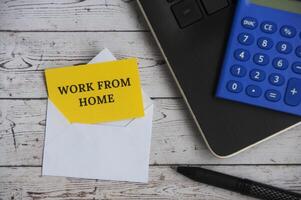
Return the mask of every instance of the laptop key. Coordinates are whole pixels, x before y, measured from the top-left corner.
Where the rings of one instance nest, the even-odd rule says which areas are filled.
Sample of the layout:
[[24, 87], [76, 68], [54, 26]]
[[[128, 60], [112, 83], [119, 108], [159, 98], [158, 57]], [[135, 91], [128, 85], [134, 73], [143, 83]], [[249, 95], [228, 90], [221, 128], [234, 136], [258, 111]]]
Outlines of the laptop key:
[[196, 1], [194, 0], [186, 0], [178, 3], [171, 7], [173, 13], [180, 27], [183, 28], [188, 26], [200, 20], [203, 16], [203, 15]]
[[228, 1], [226, 0], [201, 0], [204, 6], [206, 11], [208, 14], [212, 14], [228, 6]]
[[172, 3], [176, 1], [177, 0], [167, 0], [168, 3]]

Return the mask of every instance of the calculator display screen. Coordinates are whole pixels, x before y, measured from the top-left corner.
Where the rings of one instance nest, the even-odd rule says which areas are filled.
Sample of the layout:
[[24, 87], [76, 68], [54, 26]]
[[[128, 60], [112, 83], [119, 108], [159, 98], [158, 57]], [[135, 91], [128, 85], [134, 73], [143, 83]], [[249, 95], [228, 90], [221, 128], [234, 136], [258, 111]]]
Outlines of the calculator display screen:
[[301, 0], [251, 0], [251, 2], [255, 4], [272, 8], [286, 11], [296, 13], [301, 14]]

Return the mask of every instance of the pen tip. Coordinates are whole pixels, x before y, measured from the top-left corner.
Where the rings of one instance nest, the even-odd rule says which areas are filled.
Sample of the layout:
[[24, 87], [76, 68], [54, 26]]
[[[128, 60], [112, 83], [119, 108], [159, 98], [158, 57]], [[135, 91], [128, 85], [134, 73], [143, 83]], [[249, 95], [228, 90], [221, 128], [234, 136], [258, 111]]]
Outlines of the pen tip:
[[181, 173], [185, 172], [186, 167], [178, 167], [177, 170], [177, 172]]
[[187, 177], [191, 178], [195, 176], [196, 175], [195, 172], [196, 174], [195, 168], [191, 167], [178, 167], [177, 170], [177, 172]]
[[179, 173], [185, 176], [190, 178], [194, 176], [195, 174], [195, 169], [196, 169], [195, 167], [181, 166], [172, 166], [171, 168], [175, 170]]

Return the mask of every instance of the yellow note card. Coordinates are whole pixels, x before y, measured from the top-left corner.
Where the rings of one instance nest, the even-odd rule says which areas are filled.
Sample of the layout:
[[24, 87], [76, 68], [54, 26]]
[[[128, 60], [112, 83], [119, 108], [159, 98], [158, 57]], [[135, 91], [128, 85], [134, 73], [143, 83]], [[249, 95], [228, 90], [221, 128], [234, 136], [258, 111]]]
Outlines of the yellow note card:
[[49, 99], [67, 119], [70, 123], [80, 123], [91, 124], [95, 123], [113, 121], [139, 117], [144, 116], [144, 110], [137, 60], [133, 58], [116, 61], [77, 66], [58, 68], [46, 69], [45, 73]]

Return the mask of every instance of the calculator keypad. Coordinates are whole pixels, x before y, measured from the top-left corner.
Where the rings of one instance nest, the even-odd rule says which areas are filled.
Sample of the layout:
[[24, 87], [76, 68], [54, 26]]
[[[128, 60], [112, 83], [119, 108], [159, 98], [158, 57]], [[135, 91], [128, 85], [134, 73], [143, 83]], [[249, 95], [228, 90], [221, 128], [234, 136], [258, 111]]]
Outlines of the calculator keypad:
[[257, 44], [259, 48], [266, 50], [268, 50], [272, 48], [273, 46], [274, 45], [272, 40], [266, 37], [260, 37], [258, 40]]
[[233, 93], [240, 93], [242, 91], [243, 87], [241, 83], [237, 81], [230, 81], [227, 83], [227, 87], [228, 91], [232, 92]]
[[281, 95], [279, 91], [275, 90], [267, 90], [265, 94], [265, 98], [269, 101], [273, 102], [277, 102], [280, 101], [281, 97]]
[[245, 62], [249, 60], [250, 59], [250, 55], [249, 51], [248, 51], [244, 49], [237, 49], [234, 53], [234, 57], [239, 61]]
[[242, 23], [241, 21], [243, 27], [247, 29], [254, 30], [256, 27], [257, 29], [258, 23], [257, 19], [250, 17], [245, 17], [242, 21]]
[[261, 53], [256, 53], [258, 54], [255, 54], [253, 59], [254, 63], [258, 65], [265, 66], [269, 64], [269, 56], [265, 54]]
[[266, 74], [263, 70], [257, 69], [255, 69], [251, 71], [250, 74], [250, 78], [254, 81], [261, 82], [265, 80]]
[[292, 106], [296, 106], [300, 104], [301, 100], [301, 79], [295, 78], [293, 78], [288, 81], [288, 85], [286, 90], [285, 99], [286, 104]]
[[[217, 96], [234, 100], [279, 110], [283, 103], [286, 107], [294, 107], [301, 104], [301, 32], [294, 26], [286, 24], [280, 24], [276, 21], [264, 20], [259, 20], [254, 17], [245, 16], [241, 18], [240, 27], [233, 35], [236, 39], [231, 50], [233, 56], [229, 60], [230, 66], [224, 66], [229, 68], [227, 73], [231, 75], [224, 75], [224, 87], [229, 93], [222, 92]], [[275, 109], [272, 105], [276, 105]]]
[[277, 47], [276, 47], [278, 52], [283, 54], [287, 54], [291, 53], [293, 48], [291, 44], [287, 42], [281, 41], [282, 42], [278, 42]]
[[251, 97], [260, 97], [262, 93], [262, 89], [259, 87], [255, 85], [249, 85], [246, 89], [246, 94]]
[[288, 68], [289, 64], [288, 60], [284, 58], [278, 57], [277, 57], [274, 59], [272, 64], [275, 69], [282, 70], [286, 70]]
[[240, 65], [233, 65], [230, 70], [231, 74], [236, 77], [243, 77], [245, 76], [247, 72], [246, 68]]
[[239, 43], [243, 45], [248, 45], [246, 46], [253, 44], [254, 40], [254, 36], [250, 35], [252, 34], [245, 33], [241, 33], [238, 37], [238, 39]]
[[297, 62], [293, 63], [292, 67], [292, 71], [296, 73], [297, 74], [301, 74], [301, 62]]
[[263, 22], [261, 24], [261, 31], [263, 31], [263, 32], [272, 34], [276, 32], [277, 30], [277, 25], [275, 23], [267, 21]]
[[292, 27], [293, 26], [284, 25], [280, 30], [280, 34], [284, 37], [288, 38], [292, 38], [296, 36], [297, 31], [296, 28]]
[[277, 86], [281, 86], [285, 83], [285, 79], [284, 76], [278, 73], [272, 73], [269, 77], [269, 83], [272, 85]]

